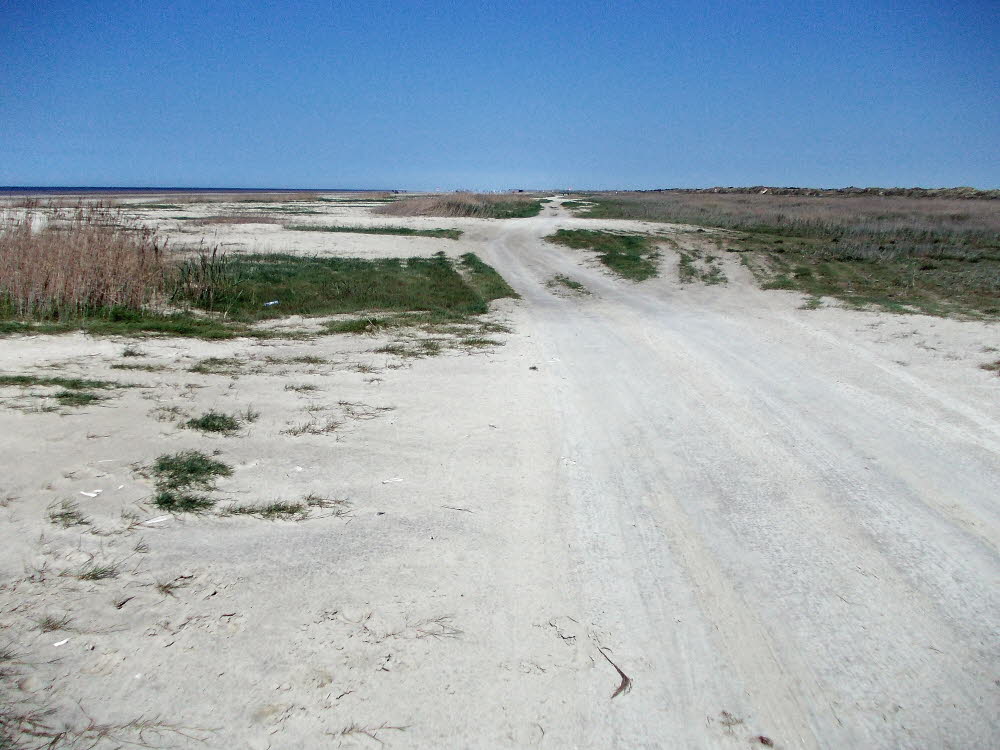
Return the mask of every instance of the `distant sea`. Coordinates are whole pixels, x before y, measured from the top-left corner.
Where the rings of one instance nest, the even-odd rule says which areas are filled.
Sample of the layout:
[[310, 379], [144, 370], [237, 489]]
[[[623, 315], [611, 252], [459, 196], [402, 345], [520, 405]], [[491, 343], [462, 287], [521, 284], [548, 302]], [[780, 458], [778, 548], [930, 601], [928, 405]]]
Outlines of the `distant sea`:
[[0, 186], [0, 194], [95, 194], [110, 193], [123, 194], [188, 193], [282, 193], [315, 192], [331, 193], [342, 192], [381, 192], [394, 190], [391, 188], [241, 188], [158, 187], [76, 186]]

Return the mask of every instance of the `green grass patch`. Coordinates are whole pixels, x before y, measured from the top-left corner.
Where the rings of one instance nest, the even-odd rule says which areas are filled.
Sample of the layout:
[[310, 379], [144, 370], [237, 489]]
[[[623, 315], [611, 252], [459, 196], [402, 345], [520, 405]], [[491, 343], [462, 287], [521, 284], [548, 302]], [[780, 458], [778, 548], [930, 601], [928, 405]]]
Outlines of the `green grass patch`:
[[459, 266], [464, 273], [467, 280], [483, 298], [487, 301], [503, 298], [519, 298], [518, 294], [512, 289], [498, 272], [473, 253], [466, 253], [461, 256]]
[[287, 225], [286, 229], [296, 231], [311, 231], [341, 233], [427, 237], [457, 240], [464, 233], [460, 230], [454, 229], [418, 229], [396, 226], [362, 227], [318, 225]]
[[560, 229], [555, 234], [544, 238], [550, 242], [577, 249], [582, 249], [597, 252], [600, 261], [618, 275], [631, 280], [640, 281], [653, 277], [657, 274], [656, 260], [659, 255], [650, 237], [636, 234], [624, 234], [593, 230], [572, 230]]
[[149, 469], [157, 492], [154, 499], [156, 505], [165, 510], [183, 512], [195, 512], [204, 510], [214, 505], [214, 500], [195, 491], [214, 491], [216, 478], [229, 476], [233, 473], [231, 467], [199, 451], [191, 450], [172, 454], [160, 455]]
[[25, 387], [36, 386], [48, 386], [59, 387], [69, 390], [109, 389], [129, 387], [114, 381], [105, 381], [77, 378], [49, 377], [29, 375], [0, 375], [0, 385]]
[[55, 397], [61, 406], [72, 407], [78, 407], [89, 406], [104, 399], [101, 396], [84, 391], [67, 391], [58, 392]]
[[240, 421], [230, 415], [212, 410], [198, 417], [190, 419], [184, 423], [186, 427], [204, 432], [230, 434], [237, 432], [240, 428]]
[[462, 268], [469, 270], [468, 283], [442, 252], [429, 258], [389, 259], [368, 259], [294, 256], [281, 254], [244, 255], [228, 259], [228, 271], [236, 281], [221, 286], [212, 297], [211, 309], [226, 312], [231, 319], [246, 323], [292, 315], [318, 316], [357, 312], [363, 310], [396, 312], [427, 311], [462, 316], [487, 313], [489, 300], [512, 294], [495, 271], [473, 256], [463, 256]]

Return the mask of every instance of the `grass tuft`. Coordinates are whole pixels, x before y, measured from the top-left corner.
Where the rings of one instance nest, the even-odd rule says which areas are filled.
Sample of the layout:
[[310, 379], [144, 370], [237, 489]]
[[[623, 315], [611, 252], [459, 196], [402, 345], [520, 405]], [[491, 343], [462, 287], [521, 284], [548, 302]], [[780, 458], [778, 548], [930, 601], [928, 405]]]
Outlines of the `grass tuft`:
[[233, 416], [212, 410], [199, 417], [189, 419], [185, 424], [186, 427], [206, 432], [229, 434], [237, 432], [240, 428], [240, 421]]
[[229, 506], [223, 510], [223, 515], [248, 515], [270, 520], [296, 517], [300, 517], [308, 513], [308, 507], [303, 503], [292, 503], [280, 501], [276, 501], [271, 503], [254, 505], [250, 504]]

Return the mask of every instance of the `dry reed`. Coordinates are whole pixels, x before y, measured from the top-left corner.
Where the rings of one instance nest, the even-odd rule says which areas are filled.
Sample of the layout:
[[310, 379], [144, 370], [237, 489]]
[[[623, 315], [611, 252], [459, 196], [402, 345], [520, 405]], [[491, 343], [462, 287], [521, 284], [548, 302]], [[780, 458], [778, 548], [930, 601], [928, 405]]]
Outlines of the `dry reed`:
[[477, 218], [503, 218], [536, 215], [539, 203], [538, 198], [530, 195], [510, 194], [452, 193], [410, 197], [375, 208], [374, 213], [396, 216], [476, 217]]
[[143, 226], [115, 206], [84, 203], [71, 210], [17, 212], [7, 217], [0, 228], [0, 309], [10, 315], [27, 318], [51, 318], [78, 317], [119, 308], [138, 309], [157, 300], [164, 291], [167, 274], [165, 244], [158, 240], [154, 230]]

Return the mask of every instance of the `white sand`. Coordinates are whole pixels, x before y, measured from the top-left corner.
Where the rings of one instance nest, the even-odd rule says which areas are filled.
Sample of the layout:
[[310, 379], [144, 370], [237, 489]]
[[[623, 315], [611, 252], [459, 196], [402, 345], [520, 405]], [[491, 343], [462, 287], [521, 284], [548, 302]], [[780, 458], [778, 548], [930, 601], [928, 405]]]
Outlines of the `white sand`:
[[[285, 343], [35, 336], [0, 340], [0, 372], [108, 378], [143, 385], [69, 414], [20, 412], [22, 390], [3, 387], [0, 551], [0, 625], [23, 661], [18, 699], [56, 708], [55, 724], [160, 719], [186, 729], [146, 737], [155, 746], [238, 748], [392, 747], [749, 747], [762, 735], [781, 748], [989, 747], [998, 744], [997, 622], [1000, 471], [1000, 378], [977, 367], [1000, 356], [997, 325], [838, 309], [803, 310], [799, 294], [759, 291], [732, 255], [725, 258], [728, 286], [680, 285], [668, 250], [660, 277], [637, 285], [612, 277], [586, 254], [540, 241], [558, 227], [643, 226], [579, 219], [552, 205], [537, 219], [494, 221], [370, 217], [364, 208], [335, 208], [321, 221], [463, 228], [463, 240], [291, 232], [261, 225], [206, 228], [227, 247], [376, 257], [475, 252], [502, 273], [524, 299], [497, 303], [494, 317], [513, 328], [501, 347], [410, 361], [372, 352], [386, 337], [328, 337]], [[349, 501], [347, 516], [321, 511], [303, 522], [183, 515], [128, 530], [123, 509], [149, 521], [165, 515], [150, 504], [151, 483], [133, 470], [165, 452], [218, 449], [235, 474], [219, 482], [222, 503], [301, 499], [308, 492]], [[252, 406], [262, 417], [237, 437], [211, 437], [155, 419], [154, 408], [178, 407], [187, 415]], [[92, 524], [65, 529], [48, 522], [46, 507], [63, 498], [77, 500]], [[207, 356], [245, 358], [237, 376], [195, 374], [186, 369]], [[65, 575], [91, 560], [119, 562], [119, 577], [90, 583]], [[282, 434], [314, 417], [344, 420], [330, 435]], [[557, 293], [544, 283], [560, 272], [588, 287], [588, 296]], [[41, 633], [34, 622], [46, 614], [72, 616], [69, 630]], [[366, 420], [341, 401], [393, 408]], [[633, 680], [631, 691], [611, 698], [621, 679], [599, 648]], [[111, 370], [110, 364], [165, 364], [158, 372]], [[274, 362], [302, 355], [322, 357], [324, 365]], [[122, 359], [127, 343], [150, 356]], [[285, 390], [287, 384], [315, 384], [313, 392]], [[180, 583], [168, 596], [154, 584]]]

